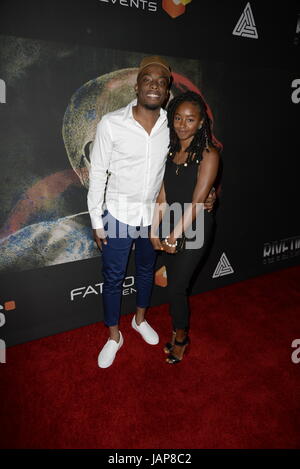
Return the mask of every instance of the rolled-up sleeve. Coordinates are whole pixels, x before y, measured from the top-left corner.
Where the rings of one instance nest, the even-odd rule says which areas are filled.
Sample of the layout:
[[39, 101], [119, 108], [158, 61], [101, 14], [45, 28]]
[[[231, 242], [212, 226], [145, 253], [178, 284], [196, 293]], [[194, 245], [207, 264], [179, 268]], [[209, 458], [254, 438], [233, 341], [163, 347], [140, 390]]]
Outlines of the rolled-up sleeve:
[[102, 218], [105, 187], [107, 179], [107, 172], [109, 169], [113, 144], [108, 120], [105, 115], [98, 124], [91, 154], [91, 164], [89, 172], [89, 187], [87, 200], [88, 208], [91, 220], [92, 228], [97, 229], [103, 228], [103, 223]]

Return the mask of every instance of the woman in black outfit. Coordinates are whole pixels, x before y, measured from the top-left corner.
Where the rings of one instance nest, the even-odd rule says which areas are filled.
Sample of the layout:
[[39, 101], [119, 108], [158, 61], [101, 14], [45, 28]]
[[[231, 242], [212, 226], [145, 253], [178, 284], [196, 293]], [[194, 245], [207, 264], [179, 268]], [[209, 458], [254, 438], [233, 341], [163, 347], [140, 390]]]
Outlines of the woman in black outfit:
[[[219, 145], [212, 135], [212, 123], [207, 113], [207, 107], [201, 96], [196, 93], [189, 91], [172, 99], [168, 106], [167, 112], [170, 131], [170, 143], [163, 184], [157, 199], [157, 203], [151, 231], [151, 239], [154, 249], [165, 251], [165, 263], [167, 271], [169, 303], [173, 326], [172, 342], [166, 344], [164, 350], [168, 355], [166, 362], [174, 365], [182, 360], [185, 349], [188, 344], [189, 313], [187, 291], [192, 275], [206, 252], [214, 227], [214, 213], [203, 209], [203, 205], [214, 184], [219, 169]], [[169, 235], [161, 241], [157, 235], [156, 228], [160, 223], [166, 208], [175, 202], [182, 207], [182, 216], [172, 223], [171, 218]], [[191, 248], [191, 243], [187, 243], [178, 250], [182, 240], [182, 233], [186, 233], [189, 226], [194, 228], [200, 220], [204, 229], [204, 242], [202, 247]]]

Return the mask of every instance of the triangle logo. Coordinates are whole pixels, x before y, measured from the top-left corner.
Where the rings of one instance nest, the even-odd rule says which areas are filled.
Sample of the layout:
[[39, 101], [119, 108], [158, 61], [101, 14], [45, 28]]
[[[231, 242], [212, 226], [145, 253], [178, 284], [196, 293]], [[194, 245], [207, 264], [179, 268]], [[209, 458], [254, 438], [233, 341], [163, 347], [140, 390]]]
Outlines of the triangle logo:
[[230, 264], [228, 259], [225, 253], [223, 253], [213, 274], [212, 278], [216, 278], [227, 275], [233, 273], [235, 272]]
[[252, 12], [252, 10], [249, 2], [248, 2], [245, 8], [234, 29], [232, 33], [234, 35], [244, 37], [256, 39], [258, 39], [258, 35], [257, 30]]

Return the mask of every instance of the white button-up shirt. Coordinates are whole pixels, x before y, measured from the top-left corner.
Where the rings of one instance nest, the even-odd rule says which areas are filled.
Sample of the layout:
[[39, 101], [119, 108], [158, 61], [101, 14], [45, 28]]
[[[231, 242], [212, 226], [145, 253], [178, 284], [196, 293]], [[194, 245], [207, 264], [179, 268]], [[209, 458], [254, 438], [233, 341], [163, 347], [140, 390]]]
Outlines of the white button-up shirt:
[[92, 227], [98, 229], [103, 227], [102, 216], [103, 212], [104, 196], [107, 210], [118, 220], [131, 226], [147, 226], [151, 224], [154, 210], [154, 204], [162, 183], [169, 142], [169, 130], [167, 126], [166, 110], [161, 109], [159, 117], [149, 135], [146, 131], [133, 117], [132, 108], [136, 103], [136, 99], [127, 106], [116, 111], [104, 115], [98, 124], [91, 154], [91, 164], [89, 175], [88, 208], [90, 214]]

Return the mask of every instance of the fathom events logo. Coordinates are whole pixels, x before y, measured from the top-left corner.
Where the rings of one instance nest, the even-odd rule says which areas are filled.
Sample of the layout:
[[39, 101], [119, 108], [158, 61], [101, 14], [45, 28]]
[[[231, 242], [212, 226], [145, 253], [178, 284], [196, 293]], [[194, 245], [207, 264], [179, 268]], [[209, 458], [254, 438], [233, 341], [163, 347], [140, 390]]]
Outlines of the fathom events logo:
[[221, 256], [221, 257], [213, 274], [212, 278], [216, 278], [220, 277], [234, 273], [234, 271], [225, 253], [225, 251]]
[[[101, 295], [103, 292], [103, 282], [93, 285], [84, 286], [76, 288], [70, 291], [70, 296], [71, 302], [79, 298], [85, 299], [89, 294], [97, 295]], [[129, 276], [124, 279], [122, 294], [124, 296], [130, 295], [136, 293], [135, 284], [135, 280], [133, 276]]]
[[162, 7], [168, 14], [170, 16], [174, 19], [181, 15], [185, 13], [186, 7], [187, 4], [191, 3], [192, 0], [163, 0], [162, 3]]
[[158, 8], [157, 6], [157, 2], [155, 1], [141, 0], [100, 0], [98, 1], [103, 2], [112, 5], [118, 5], [126, 7], [137, 8], [146, 11], [152, 12], [156, 12]]
[[[135, 8], [150, 12], [158, 12], [158, 2], [149, 0], [98, 0], [101, 2], [112, 5], [117, 5], [126, 7]], [[185, 13], [186, 7], [192, 0], [162, 0], [162, 8], [167, 14], [173, 18], [176, 18], [181, 15]]]
[[250, 3], [248, 2], [245, 8], [234, 29], [232, 33], [234, 35], [244, 37], [256, 39], [258, 39], [258, 35], [257, 30], [254, 19]]
[[300, 255], [300, 236], [295, 236], [297, 237], [292, 237], [284, 239], [277, 241], [268, 242], [264, 244], [263, 253], [263, 263], [268, 264], [289, 259]]

